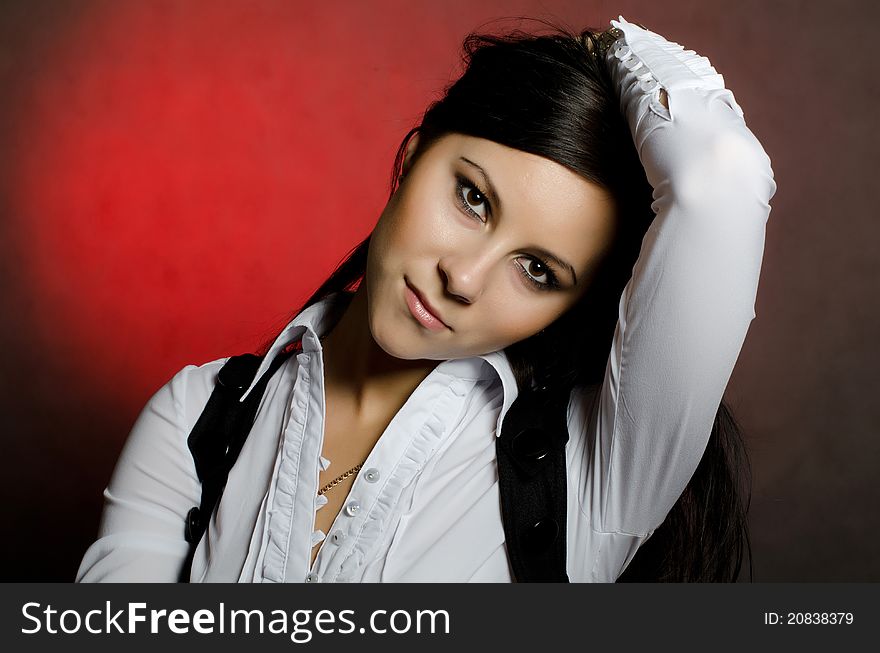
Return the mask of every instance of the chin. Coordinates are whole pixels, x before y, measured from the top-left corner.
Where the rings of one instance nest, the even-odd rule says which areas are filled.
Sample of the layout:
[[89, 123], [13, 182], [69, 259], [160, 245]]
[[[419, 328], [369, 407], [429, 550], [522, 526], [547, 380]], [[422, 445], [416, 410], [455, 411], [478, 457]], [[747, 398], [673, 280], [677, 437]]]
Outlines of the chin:
[[400, 335], [401, 326], [387, 323], [381, 324], [377, 324], [371, 314], [369, 321], [369, 326], [372, 338], [376, 345], [388, 355], [395, 358], [406, 360], [411, 360], [417, 358], [402, 339]]
[[414, 361], [419, 360], [434, 360], [441, 361], [446, 360], [455, 356], [445, 352], [431, 351], [422, 343], [418, 342], [418, 336], [400, 334], [405, 331], [405, 326], [399, 325], [390, 325], [386, 332], [379, 328], [375, 328], [371, 326], [372, 337], [377, 346], [390, 356], [398, 359]]
[[401, 348], [399, 342], [386, 343], [383, 338], [376, 338], [374, 335], [374, 340], [379, 347], [387, 354], [392, 357], [403, 360], [414, 360], [420, 357], [414, 356], [404, 348]]

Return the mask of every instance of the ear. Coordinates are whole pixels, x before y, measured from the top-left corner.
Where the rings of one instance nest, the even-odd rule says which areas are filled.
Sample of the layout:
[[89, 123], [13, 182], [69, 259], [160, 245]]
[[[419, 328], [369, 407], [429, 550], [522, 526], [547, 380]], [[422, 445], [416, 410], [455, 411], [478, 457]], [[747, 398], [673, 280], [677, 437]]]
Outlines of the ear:
[[406, 152], [402, 166], [402, 174], [406, 175], [411, 167], [412, 159], [418, 145], [420, 133], [416, 132], [410, 139], [407, 145]]

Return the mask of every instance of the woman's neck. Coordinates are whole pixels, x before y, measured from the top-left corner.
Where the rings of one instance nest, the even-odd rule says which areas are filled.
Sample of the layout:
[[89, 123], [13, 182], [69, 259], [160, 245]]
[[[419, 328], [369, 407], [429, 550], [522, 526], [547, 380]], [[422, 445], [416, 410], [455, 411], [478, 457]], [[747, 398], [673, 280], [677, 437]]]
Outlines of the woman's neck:
[[325, 391], [333, 396], [334, 404], [358, 422], [368, 423], [389, 421], [415, 389], [440, 362], [435, 360], [407, 360], [392, 357], [376, 343], [369, 328], [365, 283], [361, 283], [338, 322], [322, 340], [323, 355], [325, 371]]

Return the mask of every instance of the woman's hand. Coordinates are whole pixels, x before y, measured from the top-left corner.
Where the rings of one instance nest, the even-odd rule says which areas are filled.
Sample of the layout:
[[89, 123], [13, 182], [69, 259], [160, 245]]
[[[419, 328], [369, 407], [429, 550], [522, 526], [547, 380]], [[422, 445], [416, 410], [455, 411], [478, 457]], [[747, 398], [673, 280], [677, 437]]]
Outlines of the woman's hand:
[[[612, 27], [596, 35], [598, 43], [598, 53], [602, 57], [613, 42], [623, 34], [620, 29]], [[665, 88], [661, 88], [658, 97], [660, 103], [668, 110], [668, 102], [667, 93]], [[589, 38], [586, 42], [587, 47], [590, 52], [595, 54], [593, 51], [594, 44]], [[638, 23], [632, 23], [643, 29], [647, 29], [646, 27]]]

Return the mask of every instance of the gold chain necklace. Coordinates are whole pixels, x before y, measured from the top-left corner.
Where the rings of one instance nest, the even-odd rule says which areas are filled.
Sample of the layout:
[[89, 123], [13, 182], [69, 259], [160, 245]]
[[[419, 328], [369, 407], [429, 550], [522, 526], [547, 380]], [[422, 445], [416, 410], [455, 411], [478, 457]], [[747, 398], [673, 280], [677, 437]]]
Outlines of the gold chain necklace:
[[[356, 466], [333, 480], [319, 490], [317, 494], [322, 495], [340, 483], [353, 474], [357, 473], [362, 467], [364, 463], [362, 462]], [[323, 345], [324, 337], [322, 336], [319, 339]]]
[[318, 491], [317, 495], [322, 495], [326, 492], [334, 487], [353, 474], [358, 472], [360, 470], [364, 463], [360, 463], [355, 467], [349, 470], [326, 485]]

